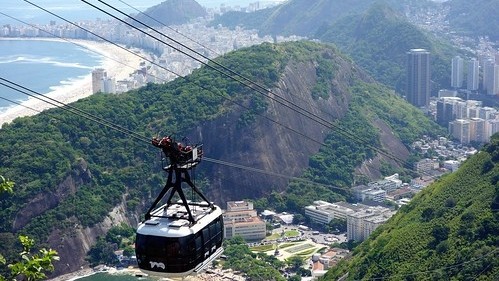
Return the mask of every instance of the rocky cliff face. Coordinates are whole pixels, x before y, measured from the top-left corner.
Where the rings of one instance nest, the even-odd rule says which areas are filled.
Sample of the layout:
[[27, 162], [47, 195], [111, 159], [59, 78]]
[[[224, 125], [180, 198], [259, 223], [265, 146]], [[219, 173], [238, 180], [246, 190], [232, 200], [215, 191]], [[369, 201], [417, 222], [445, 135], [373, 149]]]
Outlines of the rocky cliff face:
[[81, 159], [75, 166], [65, 179], [58, 185], [54, 191], [45, 193], [40, 193], [38, 194], [26, 204], [26, 207], [22, 208], [17, 214], [12, 227], [14, 232], [22, 228], [33, 218], [55, 207], [69, 196], [74, 194], [82, 184], [90, 182], [91, 174], [88, 168], [88, 165], [85, 160]]
[[[239, 127], [237, 121], [242, 112], [235, 109], [225, 116], [203, 124], [190, 133], [191, 139], [205, 140], [205, 156], [253, 168], [288, 176], [299, 176], [308, 165], [309, 157], [320, 149], [320, 143], [311, 140], [322, 142], [329, 129], [302, 115], [271, 100], [267, 100], [268, 106], [265, 115], [277, 122], [272, 122], [267, 119], [259, 117], [255, 123], [245, 127]], [[348, 109], [350, 94], [348, 89], [356, 79], [372, 82], [370, 78], [339, 56], [332, 54], [330, 50], [322, 55], [329, 58], [337, 67], [332, 84], [333, 91], [328, 99], [313, 99], [311, 90], [317, 82], [318, 77], [316, 72], [317, 62], [312, 61], [288, 64], [277, 86], [272, 89], [272, 93], [296, 104], [330, 122], [342, 117]], [[230, 168], [205, 161], [200, 165], [216, 180], [211, 182], [207, 195], [210, 199], [223, 206], [226, 201], [248, 198], [259, 198], [268, 194], [273, 191], [283, 191], [286, 187], [289, 180], [285, 178], [273, 175], [266, 175], [236, 168]], [[210, 139], [223, 139], [218, 143], [210, 143]], [[285, 126], [291, 128], [296, 131], [288, 130]]]
[[78, 270], [83, 266], [87, 264], [85, 258], [92, 245], [95, 244], [99, 236], [105, 236], [109, 229], [113, 226], [118, 225], [123, 222], [136, 225], [136, 222], [131, 222], [126, 215], [126, 212], [125, 195], [123, 201], [111, 211], [104, 221], [92, 227], [81, 227], [76, 221], [73, 228], [62, 231], [58, 229], [53, 230], [49, 237], [48, 242], [51, 248], [58, 252], [60, 260], [54, 263], [55, 270], [50, 276], [56, 276]]

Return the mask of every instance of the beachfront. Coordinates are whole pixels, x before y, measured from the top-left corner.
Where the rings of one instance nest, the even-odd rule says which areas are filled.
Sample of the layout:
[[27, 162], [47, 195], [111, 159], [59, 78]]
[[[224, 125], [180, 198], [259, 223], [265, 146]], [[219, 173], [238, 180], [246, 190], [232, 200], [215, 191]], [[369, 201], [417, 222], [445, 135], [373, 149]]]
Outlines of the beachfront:
[[[117, 81], [127, 78], [133, 73], [138, 70], [143, 59], [136, 55], [109, 43], [81, 40], [70, 40], [42, 38], [28, 39], [22, 38], [21, 40], [44, 40], [64, 42], [69, 42], [76, 44], [93, 52], [103, 56], [102, 64], [95, 68], [103, 68], [107, 73], [109, 77], [114, 77]], [[90, 96], [92, 92], [91, 72], [83, 78], [76, 80], [70, 84], [56, 87], [52, 92], [46, 94], [46, 96], [65, 104], [71, 103], [83, 98]], [[35, 115], [41, 111], [55, 106], [38, 99], [31, 97], [19, 105], [13, 106], [0, 113], [0, 128], [3, 123], [8, 123], [18, 117], [29, 116]], [[141, 51], [140, 56], [149, 58], [150, 56]]]
[[[145, 276], [138, 268], [128, 268], [117, 270], [116, 268], [110, 267], [109, 269], [107, 266], [105, 271], [94, 270], [89, 268], [85, 268], [78, 271], [59, 276], [52, 279], [48, 279], [47, 281], [72, 281], [91, 276], [98, 273], [104, 273], [109, 274], [115, 276]], [[242, 276], [234, 273], [230, 269], [224, 270], [218, 268], [214, 269], [211, 269], [197, 275], [186, 276], [183, 280], [188, 281], [211, 281], [224, 280], [243, 281], [247, 279]], [[163, 281], [169, 281], [180, 280], [182, 279], [177, 279], [161, 278], [157, 277], [155, 278], [149, 278], [151, 279]], [[127, 280], [131, 278], [122, 278]]]

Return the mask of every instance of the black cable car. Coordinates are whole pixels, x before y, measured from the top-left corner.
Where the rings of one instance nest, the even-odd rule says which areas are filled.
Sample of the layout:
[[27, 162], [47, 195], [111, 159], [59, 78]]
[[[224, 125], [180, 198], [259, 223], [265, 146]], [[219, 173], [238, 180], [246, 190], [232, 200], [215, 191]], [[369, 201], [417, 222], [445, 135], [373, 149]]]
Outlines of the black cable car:
[[[190, 179], [189, 170], [196, 166], [201, 160], [202, 154], [201, 146], [184, 147], [179, 143], [174, 142], [170, 137], [160, 139], [153, 138], [152, 144], [161, 148], [170, 163], [163, 168], [168, 174], [167, 183], [146, 214], [144, 221], [139, 224], [136, 234], [136, 243], [135, 248], [139, 268], [147, 274], [165, 277], [183, 277], [200, 272], [204, 269], [223, 252], [222, 244], [223, 240], [223, 223], [222, 212], [220, 208], [207, 200], [203, 194], [197, 189]], [[181, 187], [183, 182], [187, 183], [203, 200], [202, 202], [188, 202]], [[156, 208], [157, 204], [168, 194], [166, 204]], [[181, 199], [175, 203], [171, 201], [176, 192]]]

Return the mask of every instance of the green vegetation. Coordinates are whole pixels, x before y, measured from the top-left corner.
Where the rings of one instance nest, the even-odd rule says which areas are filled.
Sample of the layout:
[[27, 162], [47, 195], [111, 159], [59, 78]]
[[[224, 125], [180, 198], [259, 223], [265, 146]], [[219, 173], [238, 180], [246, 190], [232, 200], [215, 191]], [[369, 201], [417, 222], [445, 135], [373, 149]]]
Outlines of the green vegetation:
[[[363, 161], [373, 158], [376, 154], [375, 149], [381, 149], [378, 129], [372, 125], [380, 119], [393, 131], [407, 147], [419, 137], [424, 134], [434, 136], [446, 134], [436, 123], [423, 116], [423, 114], [403, 100], [392, 91], [382, 85], [357, 81], [355, 85], [350, 88], [352, 95], [348, 112], [328, 135], [324, 141], [326, 145], [321, 148], [318, 153], [312, 156], [309, 161], [309, 167], [304, 173], [303, 178], [323, 185], [316, 185], [299, 181], [292, 182], [288, 187], [286, 197], [273, 192], [268, 198], [262, 199], [279, 211], [303, 212], [303, 208], [319, 198], [329, 202], [343, 201], [350, 198], [349, 193], [338, 188], [346, 190], [355, 184], [355, 170]], [[406, 169], [413, 168], [406, 165], [397, 167], [397, 171], [403, 175], [410, 172]], [[351, 144], [356, 140], [361, 144]]]
[[[0, 253], [0, 277], [0, 281], [13, 280], [23, 280], [32, 281], [45, 279], [47, 277], [45, 273], [53, 271], [54, 269], [52, 262], [59, 260], [59, 258], [56, 251], [51, 249], [48, 250], [44, 248], [40, 249], [38, 254], [32, 253], [32, 249], [35, 245], [34, 240], [26, 236], [21, 235], [18, 237], [22, 247], [22, 251], [18, 255], [19, 261], [13, 262], [7, 265], [8, 270], [2, 268], [7, 262], [6, 258]], [[2, 182], [0, 182], [0, 196], [3, 193], [13, 193], [14, 182], [7, 180], [2, 176], [0, 175]]]
[[[54, 269], [52, 262], [59, 260], [59, 258], [56, 251], [51, 249], [48, 250], [44, 248], [40, 249], [38, 254], [36, 254], [31, 251], [35, 244], [33, 239], [23, 235], [19, 236], [19, 240], [23, 248], [22, 252], [19, 253], [19, 261], [9, 264], [10, 274], [5, 276], [0, 275], [0, 280], [4, 281], [9, 280], [24, 280], [28, 281], [43, 280], [47, 278], [45, 273], [53, 271]], [[0, 255], [0, 265], [5, 264], [7, 259]]]
[[10, 181], [11, 180], [6, 179], [2, 176], [0, 176], [0, 194], [5, 192], [8, 193], [12, 193], [13, 191], [14, 182]]
[[[7, 177], [16, 177], [19, 191], [0, 203], [3, 217], [0, 223], [0, 232], [10, 232], [14, 217], [27, 206], [32, 198], [46, 194], [59, 194], [59, 202], [44, 210], [26, 225], [19, 225], [25, 232], [42, 240], [55, 228], [61, 229], [70, 228], [76, 223], [84, 227], [91, 226], [101, 221], [115, 205], [122, 201], [122, 195], [127, 194], [127, 209], [134, 212], [142, 199], [158, 193], [164, 183], [163, 175], [156, 163], [156, 151], [143, 143], [158, 132], [183, 132], [202, 121], [211, 120], [233, 109], [229, 99], [243, 103], [249, 102], [249, 110], [242, 110], [241, 114], [254, 114], [265, 109], [265, 100], [240, 84], [218, 74], [207, 68], [197, 70], [185, 80], [178, 79], [166, 85], [150, 85], [135, 91], [120, 95], [110, 95], [98, 94], [73, 104], [73, 106], [144, 136], [137, 141], [119, 132], [60, 109], [48, 110], [34, 117], [19, 118], [10, 124], [3, 126], [0, 136], [0, 153], [2, 160], [1, 174]], [[268, 43], [218, 58], [220, 62], [248, 78], [259, 81], [264, 87], [273, 88], [289, 55], [285, 48], [277, 49]], [[76, 181], [78, 189], [68, 186], [58, 187], [65, 192], [59, 192], [55, 189], [66, 179]], [[247, 121], [245, 126], [251, 126], [251, 121]], [[92, 205], [92, 211], [87, 210]]]
[[339, 20], [335, 23], [321, 29], [316, 35], [321, 41], [334, 43], [344, 52], [350, 55], [356, 63], [362, 67], [379, 81], [395, 89], [399, 92], [404, 93], [406, 84], [406, 52], [414, 48], [425, 48], [431, 52], [432, 81], [436, 83], [432, 87], [433, 91], [450, 87], [449, 75], [451, 58], [457, 54], [458, 50], [421, 30], [407, 21], [404, 17], [399, 15], [386, 4], [377, 3], [371, 6], [369, 10], [363, 15], [352, 15]]
[[370, 280], [374, 278], [390, 278], [390, 280], [419, 280], [423, 273], [426, 280], [495, 280], [499, 273], [499, 215], [497, 211], [499, 206], [499, 135], [494, 135], [490, 144], [485, 146], [482, 151], [466, 161], [459, 170], [440, 179], [417, 195], [409, 205], [402, 207], [396, 215], [390, 219], [388, 223], [378, 228], [371, 237], [355, 249], [352, 260], [342, 262], [325, 276], [324, 280], [335, 280], [349, 271], [348, 280]]
[[123, 255], [129, 257], [135, 254], [134, 246], [135, 236], [135, 230], [130, 226], [123, 223], [121, 225], [112, 227], [108, 232], [104, 238], [100, 237], [95, 245], [93, 245], [89, 251], [87, 259], [93, 267], [99, 264], [116, 265], [118, 261], [114, 252], [119, 249], [123, 249], [124, 251]]
[[[18, 191], [0, 202], [2, 217], [0, 224], [0, 246], [9, 249], [16, 249], [12, 233], [20, 232], [44, 241], [55, 228], [66, 233], [75, 233], [75, 227], [90, 227], [101, 221], [117, 204], [124, 203], [130, 213], [143, 213], [143, 201], [157, 194], [164, 184], [164, 175], [157, 162], [158, 151], [147, 144], [154, 133], [189, 132], [204, 122], [214, 121], [231, 113], [239, 117], [237, 134], [250, 134], [256, 125], [256, 115], [267, 110], [267, 99], [238, 83], [203, 66], [185, 79], [178, 79], [164, 85], [148, 85], [135, 91], [118, 95], [97, 94], [72, 104], [77, 108], [136, 133], [134, 138], [100, 124], [59, 109], [47, 110], [34, 117], [19, 118], [10, 124], [3, 126], [0, 136], [1, 174], [8, 178], [16, 178]], [[349, 107], [342, 118], [338, 119], [324, 141], [327, 145], [309, 159], [310, 167], [303, 174], [304, 179], [323, 184], [319, 187], [312, 183], [292, 182], [286, 193], [274, 191], [255, 206], [273, 206], [278, 210], [302, 211], [304, 206], [319, 198], [329, 201], [338, 201], [349, 197], [348, 192], [341, 192], [333, 186], [347, 188], [355, 182], [355, 168], [362, 162], [375, 156], [373, 148], [380, 145], [378, 129], [373, 125], [379, 118], [406, 142], [433, 129], [429, 121], [387, 89], [379, 85], [360, 82], [358, 73], [351, 72], [344, 87], [355, 86], [343, 91]], [[282, 44], [263, 44], [222, 56], [216, 60], [247, 78], [257, 81], [265, 88], [275, 88], [287, 64], [310, 63], [320, 66], [316, 72], [320, 84], [329, 78], [337, 80], [341, 63], [348, 64], [334, 47], [310, 42], [291, 42]], [[90, 251], [91, 262], [109, 261], [110, 252], [121, 245], [102, 237], [98, 245], [103, 251]], [[30, 212], [34, 198], [44, 200], [47, 204]], [[363, 140], [370, 145], [353, 145], [352, 137]], [[230, 101], [246, 105], [248, 109], [242, 110]], [[337, 89], [331, 89], [330, 99], [336, 98]], [[210, 183], [203, 186], [203, 192], [210, 192]], [[344, 135], [346, 129], [352, 136]]]
[[254, 254], [250, 250], [241, 237], [237, 237], [224, 241], [224, 254], [228, 256], [223, 266], [225, 268], [230, 268], [245, 273], [249, 279], [261, 281], [272, 280], [285, 280], [278, 270], [284, 267], [284, 263], [280, 261], [274, 256], [269, 256], [263, 253]]
[[499, 0], [489, 0], [473, 2], [462, 0], [454, 0], [447, 3], [450, 7], [450, 11], [448, 17], [450, 25], [460, 33], [464, 33], [472, 37], [489, 36], [492, 41], [499, 40], [499, 17], [497, 16], [499, 13]]
[[[376, 0], [360, 0], [347, 2], [339, 0], [294, 0], [289, 1], [282, 5], [250, 13], [242, 12], [232, 12], [226, 13], [216, 18], [210, 25], [215, 26], [222, 25], [230, 28], [234, 28], [240, 26], [250, 29], [257, 29], [260, 34], [283, 35], [298, 35], [313, 38], [318, 29], [324, 26], [333, 23], [349, 14], [358, 14], [364, 12]], [[410, 2], [412, 7], [416, 4], [417, 6], [426, 1], [405, 0], [401, 1], [391, 0], [385, 0], [394, 8], [401, 11]]]
[[260, 252], [265, 252], [270, 251], [275, 249], [275, 244], [269, 244], [265, 245], [261, 245], [253, 247], [250, 248], [251, 251]]

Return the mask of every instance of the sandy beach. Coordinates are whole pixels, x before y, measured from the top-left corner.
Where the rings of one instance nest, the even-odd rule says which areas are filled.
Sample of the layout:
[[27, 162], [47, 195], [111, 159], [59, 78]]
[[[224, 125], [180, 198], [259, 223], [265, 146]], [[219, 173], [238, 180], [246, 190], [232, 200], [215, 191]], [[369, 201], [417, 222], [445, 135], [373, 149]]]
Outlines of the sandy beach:
[[[114, 77], [117, 81], [126, 78], [138, 69], [143, 59], [114, 45], [109, 43], [81, 40], [69, 40], [46, 38], [23, 39], [18, 40], [46, 40], [64, 42], [71, 42], [103, 56], [102, 65], [94, 67], [105, 69], [109, 77]], [[51, 92], [45, 95], [60, 102], [67, 104], [92, 95], [91, 72], [83, 78], [76, 80], [72, 83], [68, 85], [62, 85], [57, 87]], [[22, 102], [22, 105], [17, 105], [9, 108], [5, 111], [0, 113], [0, 128], [3, 123], [8, 123], [18, 117], [37, 115], [38, 112], [55, 106], [31, 97], [26, 101]], [[142, 51], [141, 56], [150, 57]], [[36, 111], [29, 109], [30, 108], [36, 109]]]

